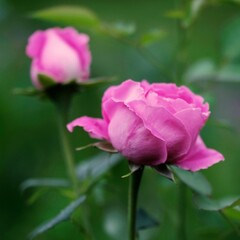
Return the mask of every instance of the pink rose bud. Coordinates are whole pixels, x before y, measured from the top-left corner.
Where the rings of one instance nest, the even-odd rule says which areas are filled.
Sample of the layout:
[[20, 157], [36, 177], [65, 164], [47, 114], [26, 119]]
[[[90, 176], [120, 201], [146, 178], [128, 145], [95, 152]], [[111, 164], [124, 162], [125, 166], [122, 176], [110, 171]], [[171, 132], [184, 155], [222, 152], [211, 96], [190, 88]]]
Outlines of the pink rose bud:
[[74, 80], [74, 81], [79, 82], [87, 80], [89, 76], [89, 71], [91, 60], [91, 54], [88, 45], [89, 39], [88, 35], [78, 33], [74, 28], [68, 27], [63, 29], [59, 28], [54, 28], [48, 29], [44, 31], [37, 31], [32, 34], [29, 39], [28, 44], [26, 48], [26, 54], [32, 59], [31, 72], [31, 76], [33, 83], [36, 87], [40, 89], [43, 87], [39, 81], [38, 75], [42, 74], [53, 79], [57, 83], [67, 83]]
[[79, 126], [89, 133], [92, 138], [103, 139], [110, 142], [113, 146], [116, 149], [131, 162], [140, 165], [156, 166], [162, 164], [172, 164], [186, 170], [195, 171], [206, 168], [224, 159], [223, 155], [215, 150], [207, 148], [204, 143], [199, 134], [201, 129], [210, 115], [208, 103], [204, 103], [203, 98], [193, 93], [185, 86], [178, 87], [174, 84], [156, 83], [150, 85], [147, 81], [137, 82], [128, 80], [117, 86], [113, 86], [107, 89], [102, 100], [102, 111], [103, 119], [99, 119], [87, 117], [81, 117], [68, 124], [67, 129], [72, 132], [74, 127]]

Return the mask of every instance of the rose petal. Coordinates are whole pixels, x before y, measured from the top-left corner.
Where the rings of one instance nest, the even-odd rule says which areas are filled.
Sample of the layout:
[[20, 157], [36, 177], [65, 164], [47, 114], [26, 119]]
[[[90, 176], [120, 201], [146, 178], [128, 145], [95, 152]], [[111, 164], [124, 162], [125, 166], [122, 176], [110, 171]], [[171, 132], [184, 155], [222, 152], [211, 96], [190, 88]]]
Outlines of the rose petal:
[[45, 33], [42, 31], [36, 31], [36, 32], [32, 34], [28, 41], [28, 44], [26, 48], [26, 53], [29, 57], [33, 58], [35, 57], [39, 57], [41, 54], [42, 49], [46, 40]]
[[[144, 95], [144, 89], [139, 82], [135, 82], [131, 80], [127, 80], [118, 86], [113, 86], [107, 89], [104, 94], [102, 101], [102, 114], [105, 120], [108, 122], [110, 121], [111, 117], [114, 112], [117, 105], [116, 103], [121, 102], [127, 103], [133, 100], [143, 99]], [[142, 83], [145, 84], [146, 86], [146, 83]]]
[[156, 138], [148, 129], [146, 129], [141, 119], [128, 109], [124, 104], [120, 103], [115, 103], [118, 107], [118, 108], [114, 115], [113, 115], [109, 125], [109, 135], [112, 145], [131, 161], [136, 164], [145, 165], [157, 165], [165, 162], [167, 157], [166, 146], [165, 142], [161, 139]]
[[191, 137], [191, 139], [192, 143], [196, 143], [195, 142], [200, 130], [203, 126], [206, 120], [203, 116], [201, 110], [198, 108], [188, 108], [190, 109], [185, 109], [174, 114], [174, 116], [182, 122], [188, 132]]
[[91, 61], [91, 54], [88, 45], [89, 39], [88, 35], [80, 33], [78, 33], [75, 29], [71, 27], [68, 27], [63, 29], [57, 28], [55, 30], [56, 34], [58, 35], [67, 42], [69, 46], [71, 46], [78, 55], [79, 59], [80, 67], [82, 70], [81, 75], [82, 73], [82, 79], [80, 80], [84, 80], [88, 79], [89, 75], [89, 68]]
[[117, 86], [110, 87], [105, 93], [103, 97], [103, 102], [109, 99], [109, 98], [113, 98], [116, 102], [124, 102], [126, 103], [135, 100], [142, 99], [144, 95], [144, 88], [142, 87], [140, 82], [136, 82], [132, 80], [127, 80]]
[[108, 134], [107, 131], [107, 126], [106, 122], [102, 119], [92, 118], [84, 116], [74, 120], [67, 125], [67, 128], [71, 133], [75, 127], [83, 127], [84, 130], [89, 133], [90, 136], [97, 139], [102, 139], [109, 140]]
[[213, 165], [214, 164], [224, 160], [224, 156], [216, 150], [207, 148], [202, 140], [200, 136], [199, 135], [195, 144], [192, 148], [191, 150], [186, 156], [179, 160], [174, 163], [173, 164], [183, 169], [193, 171], [197, 171], [201, 169], [205, 169]]
[[78, 56], [75, 50], [70, 47], [56, 32], [56, 29], [50, 29], [45, 32], [46, 36], [46, 43], [43, 49], [42, 48], [41, 56], [39, 56], [41, 63], [46, 72], [51, 73], [54, 78], [57, 82], [65, 82], [68, 80], [77, 79], [81, 78], [81, 71], [82, 71], [79, 60]]
[[142, 119], [146, 128], [150, 130], [153, 135], [160, 139], [165, 141], [167, 145], [168, 155], [168, 159], [169, 161], [185, 154], [188, 152], [191, 144], [191, 138], [187, 131], [182, 123], [163, 107], [154, 107], [148, 106], [143, 102], [139, 101], [135, 101], [128, 104], [130, 108], [134, 112]]

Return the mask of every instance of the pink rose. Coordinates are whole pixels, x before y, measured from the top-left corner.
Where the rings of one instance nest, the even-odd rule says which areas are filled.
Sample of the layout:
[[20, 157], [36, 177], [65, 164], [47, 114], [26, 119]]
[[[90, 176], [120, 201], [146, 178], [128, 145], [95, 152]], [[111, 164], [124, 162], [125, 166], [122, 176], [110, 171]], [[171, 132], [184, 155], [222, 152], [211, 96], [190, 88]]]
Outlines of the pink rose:
[[208, 104], [203, 102], [203, 98], [193, 93], [185, 86], [178, 87], [174, 84], [156, 83], [150, 85], [147, 81], [137, 82], [128, 80], [117, 86], [113, 86], [107, 89], [102, 100], [102, 111], [103, 119], [90, 118], [85, 116], [79, 118], [68, 124], [67, 129], [72, 132], [74, 127], [79, 126], [89, 133], [92, 138], [103, 139], [110, 142], [113, 146], [117, 150], [130, 161], [138, 165], [145, 165], [154, 166], [162, 164], [171, 164], [187, 170], [194, 171], [207, 168], [212, 165], [224, 159], [223, 155], [215, 150], [207, 148], [199, 135], [200, 130], [204, 125], [210, 114]]
[[88, 79], [89, 75], [89, 71], [91, 60], [91, 54], [88, 47], [89, 37], [85, 34], [81, 34], [77, 32], [74, 28], [68, 27], [63, 29], [59, 28], [54, 28], [48, 29], [44, 31], [37, 31], [30, 36], [28, 44], [26, 48], [26, 53], [29, 57], [33, 59], [31, 69], [31, 77], [34, 85], [38, 88], [42, 88], [41, 84], [38, 78], [38, 74], [42, 74], [47, 76], [53, 79], [57, 83], [66, 83], [74, 79], [77, 83]]

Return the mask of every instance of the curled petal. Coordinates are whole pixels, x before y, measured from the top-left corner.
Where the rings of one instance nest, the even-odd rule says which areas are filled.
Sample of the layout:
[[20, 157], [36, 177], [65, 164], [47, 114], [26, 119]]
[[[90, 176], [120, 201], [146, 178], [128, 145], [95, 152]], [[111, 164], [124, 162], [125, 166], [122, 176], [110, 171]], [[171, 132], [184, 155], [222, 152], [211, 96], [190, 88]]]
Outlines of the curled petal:
[[75, 127], [82, 127], [85, 131], [89, 133], [89, 135], [93, 138], [99, 139], [103, 139], [107, 140], [109, 139], [107, 131], [107, 125], [103, 119], [92, 118], [84, 116], [77, 119], [76, 119], [67, 125], [67, 128], [71, 133]]
[[183, 169], [192, 171], [194, 172], [199, 170], [208, 168], [214, 164], [224, 160], [224, 156], [216, 150], [207, 148], [203, 142], [200, 136], [199, 135], [195, 144], [187, 155], [181, 159], [177, 160], [174, 164], [179, 167]]
[[[132, 80], [126, 80], [118, 86], [113, 86], [108, 89], [105, 93], [103, 97], [103, 103], [107, 100], [111, 98], [112, 98], [117, 102], [122, 102], [126, 103], [135, 100], [142, 99], [144, 95], [144, 89], [141, 84], [140, 82], [136, 82]], [[145, 83], [144, 83], [145, 85], [147, 84]]]

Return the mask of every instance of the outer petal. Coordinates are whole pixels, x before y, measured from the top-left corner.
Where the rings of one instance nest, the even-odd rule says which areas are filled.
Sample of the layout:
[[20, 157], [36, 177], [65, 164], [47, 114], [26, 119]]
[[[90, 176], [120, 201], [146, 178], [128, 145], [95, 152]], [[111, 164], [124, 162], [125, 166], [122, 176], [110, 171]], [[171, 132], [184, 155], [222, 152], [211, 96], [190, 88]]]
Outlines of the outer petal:
[[175, 158], [182, 156], [188, 152], [190, 148], [191, 142], [191, 138], [186, 130], [184, 125], [182, 123], [163, 107], [154, 107], [148, 106], [143, 102], [139, 101], [135, 101], [128, 104], [130, 108], [138, 116], [142, 119], [146, 128], [151, 131], [152, 134], [158, 138], [163, 140], [166, 142], [168, 153], [168, 160], [170, 161]]
[[193, 172], [197, 171], [201, 169], [205, 169], [220, 161], [224, 160], [224, 156], [216, 150], [207, 148], [203, 142], [200, 136], [199, 135], [195, 144], [187, 155], [181, 159], [178, 160], [174, 163], [173, 164], [183, 169], [193, 171]]
[[75, 127], [83, 127], [84, 130], [89, 133], [89, 135], [93, 138], [109, 140], [108, 134], [107, 131], [107, 125], [105, 121], [101, 119], [87, 117], [85, 116], [74, 120], [67, 125], [67, 128], [71, 133]]
[[201, 111], [199, 108], [188, 108], [190, 109], [185, 109], [174, 114], [174, 116], [182, 122], [188, 132], [191, 137], [192, 144], [195, 143], [196, 140], [200, 130], [203, 126], [206, 120]]
[[30, 37], [28, 41], [28, 43], [26, 49], [26, 54], [31, 58], [37, 58], [41, 56], [41, 52], [45, 43], [46, 40], [45, 33], [44, 31], [35, 31]]
[[84, 80], [88, 79], [89, 75], [90, 66], [91, 60], [91, 53], [88, 46], [89, 40], [89, 36], [85, 34], [79, 33], [73, 28], [72, 27], [68, 27], [63, 29], [56, 28], [55, 30], [58, 35], [70, 46], [75, 50], [78, 55], [80, 64], [79, 68], [82, 69], [82, 73], [81, 77], [83, 77], [79, 80]]
[[167, 157], [166, 146], [165, 142], [161, 139], [156, 138], [148, 129], [146, 129], [141, 119], [138, 117], [123, 104], [118, 102], [118, 108], [114, 115], [113, 115], [109, 125], [109, 135], [112, 145], [131, 161], [136, 164], [145, 165], [157, 165], [165, 162]]

